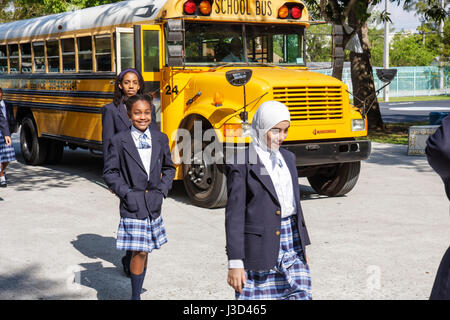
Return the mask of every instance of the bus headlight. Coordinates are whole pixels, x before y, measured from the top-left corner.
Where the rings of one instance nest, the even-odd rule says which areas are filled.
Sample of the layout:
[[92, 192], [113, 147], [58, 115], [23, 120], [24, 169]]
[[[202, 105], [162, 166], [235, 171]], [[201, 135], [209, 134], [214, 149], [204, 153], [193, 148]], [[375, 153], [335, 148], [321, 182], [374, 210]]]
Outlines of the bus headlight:
[[251, 124], [250, 124], [247, 122], [243, 122], [242, 125], [242, 135], [243, 137], [247, 137], [250, 136], [251, 132]]
[[351, 131], [364, 131], [365, 129], [365, 123], [364, 119], [352, 119], [351, 122]]

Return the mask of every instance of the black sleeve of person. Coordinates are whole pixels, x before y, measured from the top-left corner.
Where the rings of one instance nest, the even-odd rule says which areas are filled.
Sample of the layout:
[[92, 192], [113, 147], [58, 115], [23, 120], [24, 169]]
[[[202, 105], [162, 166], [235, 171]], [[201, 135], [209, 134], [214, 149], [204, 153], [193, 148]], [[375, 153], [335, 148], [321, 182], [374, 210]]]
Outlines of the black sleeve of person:
[[450, 201], [450, 115], [442, 119], [442, 125], [429, 137], [427, 141], [427, 145], [425, 150], [429, 164], [441, 177], [445, 184], [447, 195]]

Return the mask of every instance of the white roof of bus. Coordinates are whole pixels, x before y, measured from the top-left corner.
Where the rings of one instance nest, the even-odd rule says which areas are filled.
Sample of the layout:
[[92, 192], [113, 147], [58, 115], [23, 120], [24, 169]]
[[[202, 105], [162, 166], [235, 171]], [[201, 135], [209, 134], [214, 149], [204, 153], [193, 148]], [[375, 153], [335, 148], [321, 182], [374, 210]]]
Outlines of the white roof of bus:
[[[132, 0], [125, 1], [58, 14], [51, 15], [8, 23], [0, 24], [0, 40], [29, 37], [41, 35], [47, 35], [70, 31], [88, 29], [93, 29], [106, 26], [140, 22], [154, 19], [167, 0]], [[62, 26], [61, 31], [57, 27]]]

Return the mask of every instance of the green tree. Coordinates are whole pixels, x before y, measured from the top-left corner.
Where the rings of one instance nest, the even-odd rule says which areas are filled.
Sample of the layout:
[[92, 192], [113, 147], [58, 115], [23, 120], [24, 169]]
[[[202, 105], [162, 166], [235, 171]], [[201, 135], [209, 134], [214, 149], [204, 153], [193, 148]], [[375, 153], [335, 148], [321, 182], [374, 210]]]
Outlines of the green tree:
[[[441, 61], [448, 64], [450, 61], [449, 51], [450, 47], [450, 29], [448, 15], [449, 17], [450, 6], [450, 2], [445, 0], [445, 7], [441, 9], [441, 0], [411, 0], [404, 4], [404, 9], [408, 11], [415, 12], [422, 24], [417, 29], [423, 36], [425, 40], [425, 45], [432, 51], [436, 51]], [[443, 35], [440, 34], [440, 24], [443, 20], [444, 25]]]
[[0, 5], [0, 9], [2, 9], [0, 13], [0, 22], [8, 22], [37, 17], [46, 14], [44, 8], [43, 4], [39, 1], [33, 0], [11, 0], [7, 1], [2, 1]]
[[[344, 56], [344, 48], [354, 34], [358, 34], [363, 49], [363, 53], [350, 52], [351, 69], [353, 89], [356, 105], [362, 105], [362, 101], [374, 102], [372, 108], [368, 114], [369, 129], [376, 129], [384, 127], [378, 103], [375, 96], [375, 89], [373, 76], [372, 59], [370, 47], [370, 42], [368, 34], [368, 20], [372, 13], [370, 6], [378, 4], [383, 0], [305, 0], [312, 12], [314, 17], [318, 17], [318, 12], [327, 21], [333, 24], [338, 34], [334, 36], [334, 45], [333, 76], [340, 79], [342, 78], [342, 73]], [[424, 16], [439, 21], [445, 18], [447, 14], [444, 8], [440, 8], [439, 0], [421, 0], [428, 5], [424, 10]], [[390, 2], [402, 3], [406, 5], [420, 0], [390, 0]], [[390, 20], [388, 12], [381, 12], [381, 20]], [[344, 27], [347, 23], [353, 30], [348, 32]]]
[[322, 24], [318, 25], [314, 25], [309, 28], [306, 33], [306, 49], [307, 61], [322, 62], [327, 62], [331, 61], [331, 52], [332, 48], [331, 33], [331, 26], [328, 24]]
[[384, 31], [383, 29], [379, 29], [375, 28], [369, 28], [369, 35], [370, 47], [372, 58], [372, 65], [375, 66], [382, 67], [383, 65], [384, 43]]
[[425, 66], [430, 65], [434, 58], [439, 55], [439, 46], [433, 50], [423, 43], [423, 36], [416, 34], [404, 34], [400, 33], [395, 35], [392, 41], [390, 53], [390, 66]]
[[46, 11], [49, 13], [59, 13], [79, 9], [107, 4], [117, 2], [123, 0], [73, 0], [69, 1], [59, 0], [44, 0], [42, 1]]
[[74, 0], [70, 1], [56, 0], [0, 0], [0, 22], [7, 22], [38, 17], [40, 16], [64, 12], [74, 10], [111, 3], [117, 2], [122, 0]]

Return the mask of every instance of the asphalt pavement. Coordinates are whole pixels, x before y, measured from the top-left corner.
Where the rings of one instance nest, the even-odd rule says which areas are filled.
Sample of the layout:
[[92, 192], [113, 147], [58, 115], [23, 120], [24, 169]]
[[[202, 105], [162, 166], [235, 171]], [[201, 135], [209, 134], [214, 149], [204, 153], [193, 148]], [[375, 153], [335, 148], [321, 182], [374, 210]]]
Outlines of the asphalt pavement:
[[[439, 176], [434, 173], [423, 156], [407, 156], [406, 146], [373, 143], [373, 151], [369, 160], [363, 162], [358, 184], [347, 196], [332, 198], [316, 195], [304, 178], [299, 180], [303, 209], [312, 244], [307, 248], [312, 276], [313, 299], [428, 299], [440, 259], [450, 243], [449, 203]], [[19, 161], [10, 165], [8, 172], [9, 186], [0, 190], [0, 299], [128, 299], [130, 295], [130, 280], [123, 275], [120, 260], [123, 253], [115, 250], [115, 240], [119, 220], [118, 199], [107, 190], [101, 177], [102, 159], [82, 150], [66, 150], [61, 164], [35, 167], [22, 164], [17, 135], [13, 139]], [[142, 299], [179, 299], [186, 300], [209, 299], [234, 299], [233, 290], [226, 284], [227, 264], [225, 252], [224, 209], [203, 209], [191, 205], [181, 182], [175, 182], [174, 187], [163, 205], [163, 216], [167, 231], [168, 243], [149, 255], [149, 265]]]
[[382, 118], [385, 123], [400, 122], [416, 122], [429, 121], [429, 116], [430, 112], [450, 112], [450, 99], [448, 100], [422, 101], [418, 101], [390, 102], [383, 102], [379, 104]]

